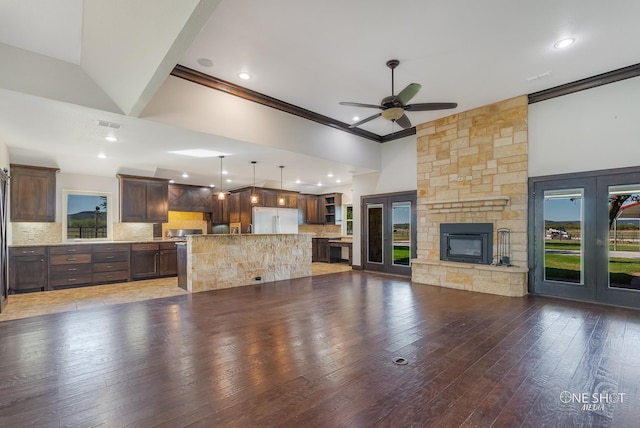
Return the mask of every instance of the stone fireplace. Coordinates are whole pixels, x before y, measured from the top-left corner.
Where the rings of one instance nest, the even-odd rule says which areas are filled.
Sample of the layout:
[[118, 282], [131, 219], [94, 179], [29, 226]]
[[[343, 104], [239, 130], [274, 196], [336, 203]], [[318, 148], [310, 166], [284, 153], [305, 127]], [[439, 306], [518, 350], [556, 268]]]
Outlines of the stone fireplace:
[[[528, 140], [527, 117], [528, 105], [526, 96], [521, 96], [417, 126], [418, 191], [417, 212], [417, 258], [412, 261], [412, 281], [419, 283], [510, 296], [521, 296], [527, 294], [527, 195], [528, 163], [527, 148]], [[441, 259], [442, 244], [440, 232], [441, 224], [475, 223], [492, 225], [492, 248], [496, 247], [496, 229], [509, 228], [511, 239], [511, 262], [513, 266], [509, 267], [483, 263], [468, 263]]]

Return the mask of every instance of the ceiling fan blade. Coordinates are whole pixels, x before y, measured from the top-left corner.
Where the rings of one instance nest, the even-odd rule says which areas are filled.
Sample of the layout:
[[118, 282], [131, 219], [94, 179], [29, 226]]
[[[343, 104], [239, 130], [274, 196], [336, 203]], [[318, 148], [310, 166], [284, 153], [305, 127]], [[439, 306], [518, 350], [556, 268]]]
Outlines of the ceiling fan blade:
[[339, 102], [340, 105], [351, 106], [359, 107], [372, 108], [383, 109], [383, 107], [379, 105], [365, 104], [361, 103], [349, 102]]
[[412, 125], [409, 119], [405, 113], [403, 116], [402, 116], [398, 119], [395, 122], [404, 129], [410, 128], [413, 126]]
[[447, 103], [441, 102], [443, 103], [422, 103], [407, 105], [403, 108], [408, 111], [427, 111], [448, 109], [452, 109], [457, 107], [457, 103]]
[[377, 118], [381, 116], [382, 114], [383, 113], [378, 113], [376, 114], [371, 116], [357, 122], [350, 125], [349, 128], [353, 128], [361, 125]]
[[412, 83], [406, 86], [396, 97], [396, 100], [400, 102], [403, 106], [407, 104], [417, 93], [421, 89], [421, 85], [416, 83]]

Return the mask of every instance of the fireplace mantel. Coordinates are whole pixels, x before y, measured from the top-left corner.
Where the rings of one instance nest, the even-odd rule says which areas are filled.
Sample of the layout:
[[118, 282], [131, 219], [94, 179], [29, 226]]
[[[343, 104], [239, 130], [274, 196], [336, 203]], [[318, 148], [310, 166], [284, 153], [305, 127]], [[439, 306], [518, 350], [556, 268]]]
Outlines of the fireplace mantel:
[[431, 201], [424, 202], [424, 204], [429, 211], [433, 213], [471, 212], [472, 211], [502, 211], [508, 205], [510, 198], [507, 196], [498, 196], [494, 197], [488, 197], [453, 200]]

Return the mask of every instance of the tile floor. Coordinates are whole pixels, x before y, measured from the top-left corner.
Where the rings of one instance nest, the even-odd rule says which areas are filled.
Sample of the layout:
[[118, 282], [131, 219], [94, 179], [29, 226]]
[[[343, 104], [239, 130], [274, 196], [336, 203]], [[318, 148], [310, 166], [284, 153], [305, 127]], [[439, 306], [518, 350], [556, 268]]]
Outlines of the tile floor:
[[[79, 310], [102, 306], [139, 301], [185, 294], [186, 292], [177, 286], [177, 277], [166, 278], [128, 282], [51, 291], [19, 294], [9, 296], [9, 301], [4, 311], [0, 315], [0, 321], [12, 320], [47, 314]], [[312, 263], [312, 276], [351, 270], [351, 266], [346, 264]]]

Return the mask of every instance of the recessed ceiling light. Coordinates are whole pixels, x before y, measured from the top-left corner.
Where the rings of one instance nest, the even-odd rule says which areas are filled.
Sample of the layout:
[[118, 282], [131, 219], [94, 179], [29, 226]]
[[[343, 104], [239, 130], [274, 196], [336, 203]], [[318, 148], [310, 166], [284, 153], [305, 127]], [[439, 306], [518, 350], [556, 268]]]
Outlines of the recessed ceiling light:
[[341, 181], [342, 180], [338, 179], [337, 178], [336, 183], [341, 183]]
[[183, 173], [182, 176], [182, 178], [187, 178], [190, 176], [186, 173]]
[[333, 175], [332, 173], [328, 173], [327, 176], [328, 177], [330, 178], [334, 176]]
[[228, 173], [228, 171], [224, 170], [223, 169], [222, 174], [227, 175]]
[[226, 179], [227, 184], [228, 183], [231, 183], [233, 181], [230, 179]]
[[97, 157], [101, 159], [106, 159], [107, 156], [103, 153], [99, 153]]
[[300, 179], [296, 179], [295, 183], [298, 184], [302, 183], [301, 182], [301, 180]]
[[356, 122], [360, 120], [361, 119], [357, 116], [355, 116], [351, 119]]
[[252, 78], [251, 74], [250, 74], [246, 72], [242, 72], [238, 74], [238, 77], [243, 80], [250, 80]]
[[213, 63], [211, 59], [207, 58], [201, 58], [197, 59], [198, 64], [199, 64], [204, 67], [212, 67], [213, 65]]
[[554, 44], [554, 48], [559, 49], [565, 48], [572, 45], [575, 41], [575, 39], [573, 38], [566, 38], [558, 41]]
[[215, 186], [215, 184], [210, 184], [209, 187], [214, 188]]
[[319, 182], [318, 181], [317, 186], [322, 186], [322, 184], [323, 183]]
[[169, 153], [200, 158], [211, 157], [228, 156], [228, 154], [226, 153], [219, 152], [206, 149], [189, 149], [185, 150], [169, 151]]
[[171, 179], [170, 178], [169, 183], [173, 184], [174, 182], [175, 184], [175, 180]]
[[117, 142], [118, 140], [118, 138], [114, 136], [110, 135], [108, 136], [106, 136], [105, 139], [106, 140], [110, 142]]

